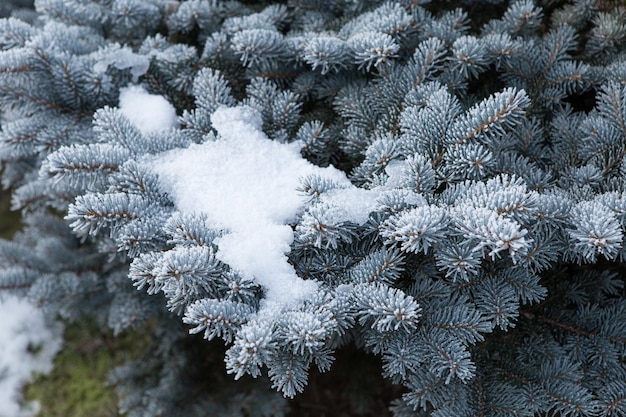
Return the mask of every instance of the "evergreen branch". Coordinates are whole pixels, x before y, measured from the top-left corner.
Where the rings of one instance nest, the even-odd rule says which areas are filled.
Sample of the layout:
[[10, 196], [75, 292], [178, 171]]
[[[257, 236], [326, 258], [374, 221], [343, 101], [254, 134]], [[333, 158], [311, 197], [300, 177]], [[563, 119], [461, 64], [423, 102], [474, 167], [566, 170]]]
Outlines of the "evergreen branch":
[[446, 140], [450, 144], [462, 144], [474, 138], [489, 137], [504, 134], [504, 127], [515, 126], [524, 114], [525, 108], [531, 103], [524, 90], [507, 89], [502, 92], [494, 95], [471, 108], [466, 115], [457, 122], [451, 129], [451, 138]]
[[569, 324], [563, 323], [545, 316], [534, 313], [527, 312], [526, 315], [533, 318], [538, 318], [542, 321], [555, 327], [557, 327], [572, 333], [587, 337], [588, 338], [599, 335], [605, 338], [610, 341], [619, 343], [626, 344], [626, 338], [610, 336], [604, 336], [600, 334], [587, 331]]

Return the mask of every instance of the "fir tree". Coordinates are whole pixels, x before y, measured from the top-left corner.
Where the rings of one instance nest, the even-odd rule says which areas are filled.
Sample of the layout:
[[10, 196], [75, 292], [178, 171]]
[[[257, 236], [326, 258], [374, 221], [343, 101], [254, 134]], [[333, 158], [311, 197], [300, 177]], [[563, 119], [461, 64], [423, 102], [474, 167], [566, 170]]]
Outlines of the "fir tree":
[[36, 0], [36, 16], [18, 13], [0, 22], [0, 78], [2, 186], [12, 191], [14, 209], [23, 211], [25, 229], [12, 240], [0, 243], [0, 288], [22, 294], [67, 320], [94, 319], [118, 333], [135, 327], [150, 333], [155, 343], [145, 356], [111, 373], [123, 398], [119, 409], [131, 416], [286, 415], [290, 403], [282, 399], [306, 395], [311, 374], [330, 372], [348, 349], [378, 357], [381, 373], [397, 390], [387, 406], [394, 416], [618, 416], [626, 414], [626, 295], [624, 288], [626, 205], [626, 8], [587, 0], [566, 2], [497, 1], [429, 3], [425, 1], [293, 1], [245, 5], [235, 1], [109, 0]]

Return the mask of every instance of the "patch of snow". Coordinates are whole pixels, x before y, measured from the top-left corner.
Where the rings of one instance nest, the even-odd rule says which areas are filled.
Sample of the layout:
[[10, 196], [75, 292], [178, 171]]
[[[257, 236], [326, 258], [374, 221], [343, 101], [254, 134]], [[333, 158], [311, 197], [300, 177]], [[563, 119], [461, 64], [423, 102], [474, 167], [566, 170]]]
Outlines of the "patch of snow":
[[37, 403], [27, 404], [24, 408], [19, 405], [22, 399], [21, 388], [37, 373], [48, 373], [52, 368], [52, 360], [61, 347], [62, 343], [60, 325], [50, 326], [46, 323], [42, 311], [33, 306], [30, 302], [14, 297], [5, 297], [0, 302], [0, 367], [0, 417], [25, 417], [34, 415], [37, 411]]
[[130, 69], [133, 82], [137, 82], [138, 78], [148, 71], [150, 63], [150, 57], [134, 53], [130, 47], [120, 47], [118, 44], [117, 47], [113, 48], [106, 54], [98, 59], [93, 68], [96, 73], [105, 73], [109, 66], [113, 66], [119, 70]]
[[392, 187], [402, 187], [404, 179], [406, 178], [405, 172], [406, 166], [406, 160], [391, 160], [385, 168], [385, 172], [388, 176], [386, 183], [387, 186]]
[[352, 186], [351, 187], [339, 188], [329, 190], [321, 195], [320, 201], [327, 206], [332, 215], [332, 223], [337, 224], [345, 222], [350, 222], [361, 225], [365, 224], [369, 217], [369, 213], [376, 210], [379, 205], [378, 199], [382, 194], [384, 190], [382, 187], [376, 187], [372, 189], [365, 189]]
[[119, 105], [120, 110], [143, 134], [147, 134], [178, 127], [178, 119], [174, 106], [166, 100], [163, 96], [150, 94], [142, 86], [132, 85], [120, 90]]
[[[144, 163], [158, 175], [161, 189], [169, 194], [178, 211], [189, 213], [204, 213], [215, 228], [227, 232], [217, 240], [218, 250], [217, 257], [245, 276], [256, 280], [265, 290], [264, 308], [278, 310], [302, 300], [318, 289], [315, 282], [301, 279], [287, 260], [293, 238], [291, 225], [302, 211], [308, 198], [297, 190], [302, 177], [314, 175], [334, 181], [347, 189], [354, 188], [343, 172], [331, 167], [323, 168], [313, 165], [300, 155], [301, 143], [280, 143], [269, 139], [261, 129], [262, 123], [260, 115], [250, 107], [240, 106], [232, 108], [221, 107], [212, 116], [211, 121], [218, 134], [217, 139], [191, 145], [187, 148], [171, 150], [155, 156], [146, 157]], [[350, 199], [347, 217], [362, 220], [356, 199]], [[361, 198], [355, 193], [354, 198]]]

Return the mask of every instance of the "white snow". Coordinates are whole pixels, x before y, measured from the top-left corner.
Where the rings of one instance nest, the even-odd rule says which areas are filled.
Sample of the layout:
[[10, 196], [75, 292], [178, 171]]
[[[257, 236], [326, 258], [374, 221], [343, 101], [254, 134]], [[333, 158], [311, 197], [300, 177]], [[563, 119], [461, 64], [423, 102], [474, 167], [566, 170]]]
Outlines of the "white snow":
[[367, 222], [370, 213], [379, 207], [378, 199], [384, 191], [383, 187], [376, 187], [372, 189], [365, 189], [351, 186], [344, 188], [338, 188], [329, 190], [321, 195], [320, 202], [326, 206], [330, 215], [329, 217], [333, 223], [338, 224], [345, 222], [350, 222], [361, 225]]
[[[6, 297], [0, 301], [0, 417], [23, 417], [35, 415], [37, 408], [37, 404], [29, 404], [24, 408], [20, 407], [21, 393], [20, 388], [30, 380], [35, 373], [48, 373], [52, 367], [52, 360], [61, 347], [61, 330], [60, 325], [50, 327], [45, 323], [43, 313], [27, 301], [13, 297]], [[29, 346], [34, 353], [29, 352]]]
[[[280, 143], [269, 139], [261, 129], [262, 123], [259, 113], [249, 107], [240, 106], [232, 108], [219, 108], [210, 119], [218, 134], [218, 139], [162, 153], [154, 157], [147, 157], [144, 161], [159, 177], [161, 189], [169, 194], [179, 211], [187, 213], [204, 213], [216, 229], [227, 232], [217, 240], [218, 250], [217, 257], [245, 276], [255, 279], [265, 290], [265, 308], [280, 310], [305, 298], [318, 288], [315, 282], [302, 280], [286, 260], [294, 234], [289, 223], [294, 221], [308, 199], [297, 190], [301, 177], [316, 175], [337, 182], [344, 190], [354, 189], [344, 173], [332, 167], [320, 168], [302, 158], [299, 143]], [[358, 210], [351, 208], [347, 217], [360, 217], [353, 214]]]
[[150, 63], [150, 56], [142, 55], [134, 53], [128, 46], [122, 47], [118, 44], [116, 44], [99, 57], [98, 62], [95, 63], [93, 68], [96, 73], [105, 73], [109, 66], [113, 66], [119, 70], [130, 69], [133, 82], [137, 82], [138, 78], [148, 71]]
[[120, 90], [119, 107], [121, 111], [143, 134], [147, 134], [164, 130], [168, 130], [178, 126], [178, 120], [174, 106], [166, 100], [163, 96], [150, 94], [142, 86], [132, 85]]
[[386, 181], [386, 185], [392, 187], [400, 187], [403, 185], [403, 181], [406, 177], [405, 173], [406, 165], [406, 160], [391, 160], [385, 168], [385, 172], [388, 176]]

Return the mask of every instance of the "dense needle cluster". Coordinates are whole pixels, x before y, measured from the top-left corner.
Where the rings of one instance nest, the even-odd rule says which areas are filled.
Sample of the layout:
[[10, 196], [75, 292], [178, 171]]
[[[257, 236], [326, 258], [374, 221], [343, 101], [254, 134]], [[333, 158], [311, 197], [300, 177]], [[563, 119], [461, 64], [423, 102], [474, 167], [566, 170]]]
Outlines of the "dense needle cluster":
[[112, 372], [111, 379], [121, 394], [120, 410], [130, 416], [283, 416], [308, 387], [310, 373], [331, 371], [340, 352], [359, 350], [376, 357], [397, 398], [383, 398], [393, 416], [626, 416], [626, 247], [626, 6], [618, 1], [389, 1], [368, 0], [253, 2], [206, 0], [35, 0], [35, 12], [7, 6], [0, 24], [0, 155], [3, 187], [11, 190], [13, 208], [23, 212], [24, 228], [12, 241], [0, 241], [0, 289], [24, 295], [65, 320], [95, 320], [119, 333], [133, 328], [150, 334], [154, 343], [144, 356]]

